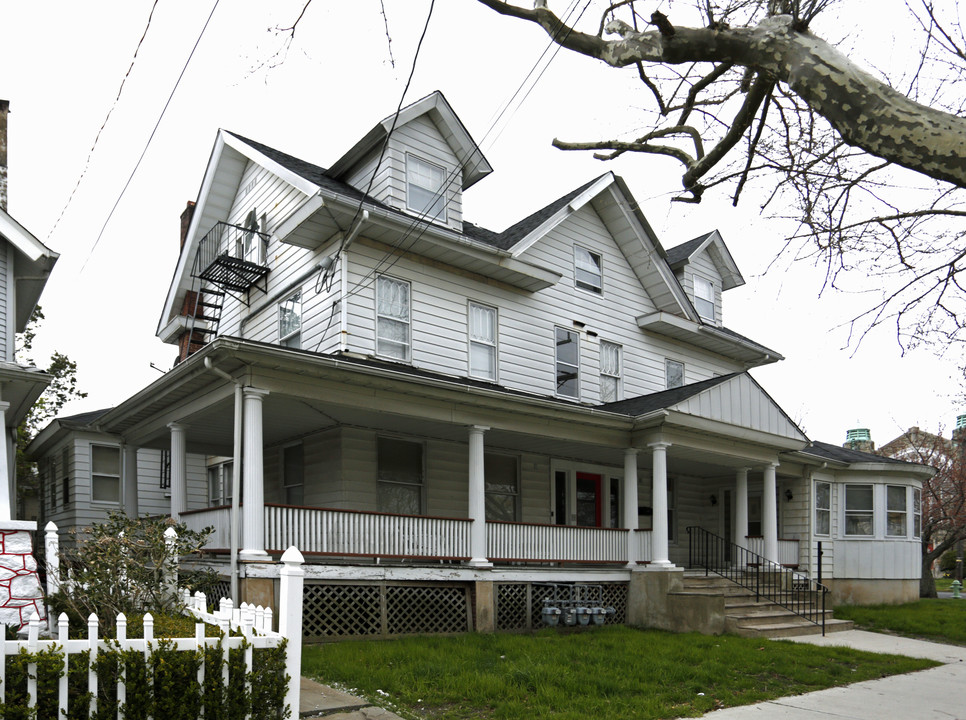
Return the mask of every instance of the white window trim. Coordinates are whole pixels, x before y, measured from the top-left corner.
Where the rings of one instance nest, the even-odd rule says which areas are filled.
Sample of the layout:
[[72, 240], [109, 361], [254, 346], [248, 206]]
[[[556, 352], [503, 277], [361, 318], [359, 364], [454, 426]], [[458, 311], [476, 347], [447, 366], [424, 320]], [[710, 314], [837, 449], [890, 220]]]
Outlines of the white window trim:
[[[120, 446], [100, 443], [91, 443], [89, 447], [90, 476], [90, 496], [92, 504], [102, 505], [119, 506], [123, 504], [123, 487], [121, 471], [122, 467], [121, 462], [121, 451]], [[118, 457], [118, 473], [115, 475], [102, 472], [95, 472], [94, 465], [94, 447], [109, 449], [117, 451]], [[95, 475], [100, 477], [111, 478], [116, 477], [118, 489], [118, 501], [110, 500], [96, 499], [94, 495], [94, 479]]]
[[[717, 322], [715, 302], [715, 283], [702, 276], [696, 274], [692, 276], [692, 282], [694, 293], [694, 302], [695, 308], [701, 318], [709, 321], [713, 323]], [[705, 283], [710, 292], [710, 299], [699, 296], [698, 291], [699, 283]], [[711, 308], [711, 313], [709, 317], [701, 312], [702, 305], [698, 303], [699, 299], [710, 304]]]
[[[571, 526], [576, 526], [576, 477], [579, 472], [601, 476], [602, 508], [602, 527], [607, 527], [609, 512], [608, 504], [609, 500], [609, 483], [611, 479], [617, 479], [621, 483], [619, 488], [621, 513], [621, 526], [623, 525], [624, 481], [623, 469], [614, 467], [552, 458], [550, 464], [550, 477], [552, 481], [549, 488], [550, 508], [555, 509], [555, 485], [558, 472], [565, 474], [566, 496], [566, 522], [562, 525]], [[557, 517], [550, 522], [557, 523]], [[520, 483], [524, 482], [520, 477]]]
[[[885, 487], [885, 537], [890, 538], [905, 538], [909, 537], [911, 511], [908, 486], [896, 485], [891, 485], [887, 484]], [[889, 506], [889, 492], [890, 488], [896, 488], [903, 491], [903, 495], [904, 505], [902, 510], [892, 510]], [[903, 515], [904, 532], [900, 534], [891, 534], [889, 531], [889, 516], [893, 514], [899, 514]]]
[[[831, 512], [832, 500], [832, 484], [827, 481], [815, 480], [814, 485], [815, 490], [814, 511], [815, 515], [813, 520], [815, 529], [814, 534], [819, 536], [828, 537], [832, 534]], [[828, 486], [828, 507], [818, 507], [818, 488], [819, 484]], [[817, 519], [819, 511], [827, 514], [829, 521], [828, 523], [829, 531], [824, 533], [817, 530], [818, 524]]]
[[[593, 251], [581, 245], [574, 245], [573, 257], [574, 267], [574, 286], [578, 289], [599, 296], [603, 296], [603, 258], [601, 253]], [[578, 263], [577, 259], [578, 251], [582, 250], [597, 260], [598, 272], [598, 282], [595, 287], [589, 283], [578, 280], [577, 273]]]
[[[419, 493], [419, 516], [425, 516], [427, 512], [427, 447], [424, 441], [412, 438], [385, 434], [378, 434], [376, 438], [376, 502], [378, 508], [379, 500], [379, 486], [384, 485], [393, 485], [411, 487], [418, 487]], [[379, 477], [379, 466], [378, 443], [379, 439], [383, 439], [409, 443], [421, 446], [421, 474], [419, 483], [412, 483], [395, 480], [384, 480]]]
[[522, 473], [520, 456], [510, 453], [484, 451], [484, 465], [486, 456], [499, 456], [513, 459], [515, 465], [516, 481], [516, 489], [512, 493], [491, 491], [487, 489], [486, 481], [484, 484], [484, 495], [505, 496], [511, 496], [513, 500], [514, 512], [514, 520], [510, 522], [520, 522], [522, 508], [521, 491]]
[[[496, 383], [499, 381], [499, 311], [497, 307], [474, 301], [468, 301], [467, 310], [467, 366], [468, 376], [474, 378]], [[472, 310], [474, 306], [480, 308], [493, 311], [493, 340], [492, 344], [473, 339], [471, 330], [472, 316]], [[494, 360], [493, 373], [492, 377], [473, 373], [472, 362], [472, 349], [474, 344], [493, 348]]]
[[[684, 362], [676, 360], [672, 358], [665, 358], [665, 389], [673, 389], [679, 387], [683, 387], [686, 383], [685, 375], [686, 371], [686, 367]], [[681, 366], [681, 385], [670, 386], [669, 381], [669, 375], [668, 370], [671, 363]]]
[[[554, 344], [553, 362], [554, 374], [554, 392], [556, 397], [572, 400], [579, 401], [581, 396], [580, 371], [580, 335], [578, 331], [559, 326], [554, 326], [553, 340]], [[557, 329], [574, 337], [576, 344], [576, 365], [573, 365], [576, 375], [575, 379], [576, 383], [576, 391], [574, 395], [565, 394], [560, 392], [557, 380], [559, 374], [557, 369], [561, 363], [558, 352], [557, 337]], [[571, 366], [571, 363], [563, 363], [567, 366]]]
[[[303, 309], [301, 287], [278, 302], [278, 326], [279, 344], [284, 346], [286, 341], [296, 336], [301, 336], [303, 326]], [[284, 304], [297, 298], [297, 306], [298, 328], [284, 335], [282, 329], [282, 312]], [[300, 337], [298, 345], [295, 349], [301, 349], [301, 337]]]
[[[407, 153], [405, 170], [406, 206], [408, 210], [419, 214], [422, 218], [432, 221], [443, 223], [447, 222], [448, 205], [447, 188], [449, 183], [446, 168], [414, 154]], [[422, 208], [414, 207], [410, 200], [410, 162], [421, 163], [430, 168], [439, 170], [441, 174], [441, 183], [438, 189], [432, 189], [416, 185], [419, 189], [432, 194], [435, 199], [433, 204], [440, 202], [440, 211], [436, 214], [432, 214], [432, 205], [428, 208]]]
[[910, 509], [912, 517], [912, 525], [911, 530], [914, 538], [921, 538], [922, 532], [922, 493], [920, 488], [912, 488], [912, 506]]
[[[841, 529], [842, 537], [853, 539], [875, 539], [877, 534], [876, 491], [876, 485], [869, 483], [846, 483], [842, 485], [842, 496], [841, 510], [843, 523]], [[872, 489], [872, 508], [868, 510], [865, 509], [861, 510], [849, 511], [847, 507], [848, 487], [868, 487]], [[850, 512], [854, 514], [860, 514], [865, 515], [871, 512], [872, 516], [871, 533], [863, 534], [852, 534], [848, 533], [848, 519]]]
[[[605, 340], [601, 340], [600, 345], [600, 354], [601, 362], [600, 364], [601, 386], [603, 385], [603, 378], [613, 378], [616, 382], [616, 386], [614, 402], [623, 399], [623, 345]], [[603, 359], [605, 345], [616, 348], [617, 356], [617, 370], [616, 374], [612, 374], [605, 372], [602, 361]], [[603, 393], [601, 390], [601, 401], [604, 402], [603, 398]]]
[[[384, 358], [397, 362], [412, 363], [412, 328], [413, 300], [412, 285], [409, 281], [387, 275], [378, 275], [374, 287], [374, 311], [375, 317], [374, 340], [374, 349], [376, 357]], [[401, 358], [380, 352], [379, 321], [381, 316], [379, 312], [379, 284], [384, 280], [404, 284], [408, 289], [408, 315], [405, 323], [407, 330], [407, 336], [404, 343], [406, 350], [405, 357]], [[385, 316], [395, 322], [404, 322], [398, 318]], [[397, 341], [387, 339], [387, 342], [397, 343]]]

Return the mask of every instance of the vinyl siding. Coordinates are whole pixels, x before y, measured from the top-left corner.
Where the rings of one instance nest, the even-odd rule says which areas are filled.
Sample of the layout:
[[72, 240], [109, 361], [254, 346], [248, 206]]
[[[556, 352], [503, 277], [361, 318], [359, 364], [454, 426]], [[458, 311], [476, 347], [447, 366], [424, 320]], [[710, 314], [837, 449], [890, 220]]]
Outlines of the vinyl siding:
[[13, 269], [13, 253], [11, 245], [4, 240], [0, 244], [0, 351], [2, 355], [0, 359], [5, 362], [14, 362], [14, 337], [16, 328], [12, 327], [14, 323], [13, 314], [15, 300], [10, 294], [15, 290], [9, 279]]

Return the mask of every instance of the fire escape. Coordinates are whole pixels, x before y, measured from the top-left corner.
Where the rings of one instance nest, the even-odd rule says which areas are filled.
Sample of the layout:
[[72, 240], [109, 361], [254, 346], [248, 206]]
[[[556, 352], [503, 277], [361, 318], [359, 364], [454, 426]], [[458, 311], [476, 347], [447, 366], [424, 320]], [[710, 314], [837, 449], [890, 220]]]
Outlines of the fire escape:
[[[192, 286], [186, 294], [182, 312], [186, 319], [186, 329], [182, 336], [179, 348], [179, 362], [200, 349], [217, 336], [225, 298], [228, 294], [248, 305], [247, 293], [267, 277], [269, 270], [266, 259], [266, 253], [269, 235], [258, 230], [253, 211], [244, 227], [219, 221], [201, 240], [192, 270]], [[263, 285], [259, 288], [264, 292], [268, 289]]]

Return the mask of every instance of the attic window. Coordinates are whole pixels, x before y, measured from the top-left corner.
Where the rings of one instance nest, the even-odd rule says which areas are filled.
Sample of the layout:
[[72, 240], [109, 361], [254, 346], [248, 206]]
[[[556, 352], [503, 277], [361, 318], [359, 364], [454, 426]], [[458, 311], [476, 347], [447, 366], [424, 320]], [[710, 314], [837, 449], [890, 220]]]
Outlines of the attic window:
[[407, 189], [407, 207], [412, 210], [430, 219], [446, 221], [444, 184], [445, 178], [445, 168], [430, 163], [412, 155], [406, 155]]
[[694, 285], [695, 307], [698, 313], [701, 318], [713, 322], [715, 321], [714, 287], [710, 281], [698, 276], [694, 276]]
[[598, 294], [602, 294], [602, 281], [601, 256], [582, 247], [574, 246], [575, 268], [575, 286]]

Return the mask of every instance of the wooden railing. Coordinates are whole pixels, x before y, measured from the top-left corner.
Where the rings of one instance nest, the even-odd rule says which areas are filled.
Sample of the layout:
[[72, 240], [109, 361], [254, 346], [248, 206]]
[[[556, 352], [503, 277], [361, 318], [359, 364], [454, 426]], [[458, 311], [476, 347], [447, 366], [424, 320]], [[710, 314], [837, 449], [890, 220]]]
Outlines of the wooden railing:
[[[413, 516], [360, 511], [265, 504], [264, 548], [272, 552], [280, 552], [294, 544], [305, 554], [378, 558], [415, 558], [464, 560], [470, 558], [470, 535], [471, 519]], [[516, 562], [618, 564], [627, 562], [628, 530], [622, 529], [497, 522], [487, 522], [487, 558], [497, 563]], [[206, 547], [215, 550], [225, 550], [230, 546], [229, 533], [230, 506], [223, 506], [183, 512], [180, 519], [192, 530], [200, 530], [209, 526], [215, 529]], [[635, 534], [638, 562], [648, 562], [651, 556], [651, 531], [638, 529]]]
[[[799, 539], [778, 539], [778, 558], [773, 560], [777, 560], [778, 564], [791, 568], [796, 568], [800, 565], [799, 546]], [[764, 538], [761, 536], [746, 536], [744, 546], [751, 552], [758, 555], [764, 555]]]

